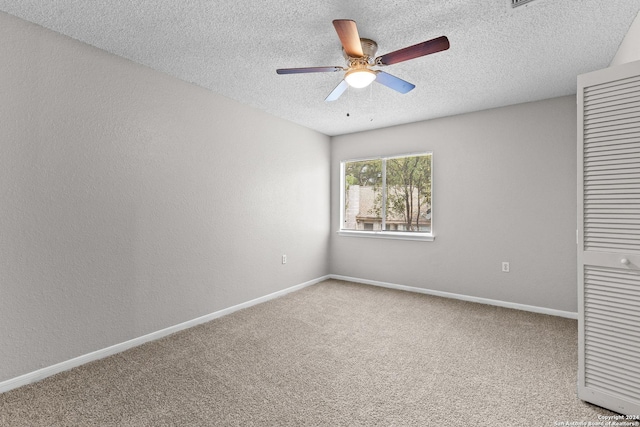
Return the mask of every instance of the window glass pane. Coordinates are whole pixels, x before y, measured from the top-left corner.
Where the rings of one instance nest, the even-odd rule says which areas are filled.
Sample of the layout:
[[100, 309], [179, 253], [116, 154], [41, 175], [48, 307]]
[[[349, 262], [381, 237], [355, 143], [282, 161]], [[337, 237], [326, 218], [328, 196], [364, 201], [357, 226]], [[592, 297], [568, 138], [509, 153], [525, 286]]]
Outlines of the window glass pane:
[[397, 231], [419, 232], [431, 232], [431, 155], [417, 156], [387, 159], [386, 164], [386, 189], [387, 193], [386, 214], [386, 220], [387, 230], [395, 225]]
[[343, 221], [342, 230], [390, 232], [431, 233], [432, 183], [432, 154], [421, 155], [343, 162], [343, 171], [342, 182], [344, 186], [344, 198], [342, 206]]
[[343, 179], [345, 194], [343, 217], [344, 221], [342, 229], [349, 230], [381, 230], [382, 220], [382, 159], [348, 162], [344, 162], [344, 175]]

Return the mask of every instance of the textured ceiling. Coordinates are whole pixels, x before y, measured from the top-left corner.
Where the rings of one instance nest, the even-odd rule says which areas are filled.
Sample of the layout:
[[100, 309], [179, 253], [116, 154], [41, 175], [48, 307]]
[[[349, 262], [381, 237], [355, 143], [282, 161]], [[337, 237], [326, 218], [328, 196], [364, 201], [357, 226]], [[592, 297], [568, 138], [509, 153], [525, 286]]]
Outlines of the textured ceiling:
[[[336, 135], [576, 93], [576, 75], [608, 66], [640, 8], [640, 0], [537, 0], [512, 10], [509, 0], [410, 0], [379, 1], [311, 0], [258, 2], [241, 0], [0, 0], [1, 10], [105, 50], [328, 135]], [[332, 19], [351, 19], [356, 20], [360, 36], [377, 40], [379, 55], [443, 35], [450, 39], [450, 50], [386, 67], [385, 71], [417, 85], [414, 90], [403, 95], [377, 83], [360, 90], [350, 88], [336, 102], [324, 102], [325, 98], [342, 79], [342, 72], [289, 75], [276, 75], [276, 68], [345, 65], [339, 40], [332, 24]]]

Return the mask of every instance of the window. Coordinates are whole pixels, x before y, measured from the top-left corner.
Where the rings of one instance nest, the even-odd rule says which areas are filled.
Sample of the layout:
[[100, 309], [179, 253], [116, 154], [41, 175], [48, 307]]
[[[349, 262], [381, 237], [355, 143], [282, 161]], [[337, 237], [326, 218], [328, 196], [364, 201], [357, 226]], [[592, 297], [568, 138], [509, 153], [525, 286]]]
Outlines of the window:
[[423, 240], [433, 240], [431, 215], [432, 205], [432, 153], [346, 161], [341, 162], [341, 234], [376, 237], [405, 238]]

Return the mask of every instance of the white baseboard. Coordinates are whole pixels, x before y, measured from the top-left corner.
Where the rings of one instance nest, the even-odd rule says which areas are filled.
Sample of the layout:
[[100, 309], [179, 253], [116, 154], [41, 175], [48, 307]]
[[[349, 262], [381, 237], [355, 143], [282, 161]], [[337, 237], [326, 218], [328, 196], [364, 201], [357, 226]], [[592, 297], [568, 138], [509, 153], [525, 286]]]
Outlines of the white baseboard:
[[43, 379], [56, 374], [82, 365], [126, 350], [180, 331], [215, 319], [232, 313], [236, 311], [256, 305], [315, 284], [330, 278], [331, 277], [327, 275], [252, 300], [206, 315], [136, 338], [102, 349], [50, 366], [4, 381], [0, 383], [0, 393], [2, 393]]
[[425, 294], [490, 305], [520, 310], [544, 314], [578, 320], [578, 313], [547, 308], [515, 303], [470, 296], [440, 291], [419, 288], [378, 281], [338, 275], [332, 274], [328, 276], [333, 279], [353, 282], [377, 286], [394, 289]]

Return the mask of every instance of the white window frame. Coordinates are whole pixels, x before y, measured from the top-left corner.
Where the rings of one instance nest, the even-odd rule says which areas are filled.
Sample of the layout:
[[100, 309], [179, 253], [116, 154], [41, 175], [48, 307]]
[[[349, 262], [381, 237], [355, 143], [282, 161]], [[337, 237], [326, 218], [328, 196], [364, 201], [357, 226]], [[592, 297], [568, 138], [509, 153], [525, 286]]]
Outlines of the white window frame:
[[[425, 151], [427, 152], [411, 153], [387, 156], [377, 156], [343, 160], [340, 163], [340, 228], [337, 232], [338, 236], [349, 237], [357, 237], [420, 241], [434, 241], [435, 237], [433, 230], [433, 202], [434, 198], [433, 183], [433, 151]], [[373, 160], [382, 160], [382, 207], [386, 206], [387, 189], [386, 188], [386, 160], [397, 158], [420, 156], [424, 156], [429, 154], [431, 157], [431, 228], [430, 232], [403, 232], [384, 230], [375, 231], [353, 230], [341, 229], [344, 223], [345, 203], [345, 163]], [[382, 223], [385, 224], [386, 214], [386, 209], [382, 209]]]

